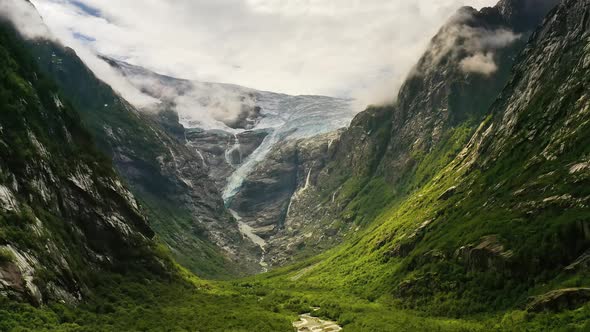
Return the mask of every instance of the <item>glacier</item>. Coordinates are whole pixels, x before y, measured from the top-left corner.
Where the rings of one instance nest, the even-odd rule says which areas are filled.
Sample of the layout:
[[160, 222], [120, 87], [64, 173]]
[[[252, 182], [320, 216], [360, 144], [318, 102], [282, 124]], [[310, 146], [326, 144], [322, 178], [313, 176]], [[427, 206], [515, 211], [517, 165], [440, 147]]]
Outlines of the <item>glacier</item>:
[[[234, 136], [233, 144], [228, 145], [225, 152], [226, 162], [235, 168], [228, 178], [222, 194], [227, 206], [239, 191], [244, 181], [256, 166], [267, 157], [268, 153], [276, 146], [286, 141], [311, 137], [343, 128], [348, 126], [353, 118], [360, 110], [355, 110], [353, 100], [349, 99], [324, 96], [306, 95], [297, 96], [258, 90], [231, 84], [191, 81], [158, 74], [143, 68], [109, 58], [103, 59], [120, 71], [136, 88], [163, 102], [153, 107], [157, 111], [159, 107], [172, 107], [178, 115], [180, 124], [186, 129], [221, 130]], [[262, 130], [268, 133], [258, 148], [238, 164], [234, 165], [231, 156], [234, 151], [239, 151], [240, 142], [237, 135], [245, 131]]]

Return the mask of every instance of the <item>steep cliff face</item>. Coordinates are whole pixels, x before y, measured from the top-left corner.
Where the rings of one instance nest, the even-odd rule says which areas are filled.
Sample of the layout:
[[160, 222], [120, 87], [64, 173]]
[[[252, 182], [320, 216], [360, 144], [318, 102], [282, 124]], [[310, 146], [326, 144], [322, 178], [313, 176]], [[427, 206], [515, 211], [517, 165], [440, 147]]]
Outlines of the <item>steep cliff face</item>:
[[[420, 189], [386, 210], [376, 221], [376, 227], [314, 267], [301, 281], [307, 283], [349, 285], [352, 292], [394, 297], [405, 305], [437, 314], [459, 316], [475, 312], [521, 308], [530, 312], [576, 309], [588, 302], [586, 285], [590, 282], [587, 267], [589, 247], [588, 171], [590, 107], [588, 96], [590, 88], [587, 78], [589, 73], [590, 1], [565, 0], [556, 8], [534, 34], [518, 59], [508, 82], [469, 141], [451, 162], [447, 163]], [[587, 306], [577, 311], [578, 319], [587, 319]]]
[[236, 223], [225, 209], [219, 189], [208, 175], [209, 169], [193, 148], [186, 145], [183, 126], [169, 127], [174, 121], [163, 116], [158, 118], [152, 113], [139, 111], [113, 91], [108, 85], [97, 79], [72, 50], [50, 41], [36, 40], [29, 43], [42, 70], [56, 81], [73, 104], [81, 113], [82, 120], [94, 136], [100, 149], [111, 157], [116, 168], [139, 199], [149, 215], [152, 227], [171, 248], [177, 260], [202, 276], [217, 277], [243, 272], [250, 273], [256, 271], [249, 267], [255, 260], [257, 247], [243, 240]]
[[188, 144], [197, 154], [202, 161], [209, 168], [209, 175], [215, 182], [220, 192], [226, 187], [229, 178], [260, 146], [269, 133], [265, 130], [246, 131], [234, 134], [219, 130], [207, 130], [196, 128], [186, 129], [186, 137]]
[[[387, 205], [395, 203], [422, 186], [456, 156], [467, 142], [508, 80], [511, 68], [533, 30], [542, 22], [542, 18], [558, 1], [543, 1], [539, 6], [531, 6], [519, 1], [504, 1], [492, 8], [485, 8], [479, 11], [466, 7], [461, 9], [438, 33], [401, 88], [396, 103], [386, 107], [372, 107], [356, 116], [350, 127], [331, 143], [330, 162], [318, 172], [312, 187], [303, 195], [292, 201], [290, 216], [284, 224], [316, 225], [317, 229], [310, 237], [299, 244], [302, 248], [323, 238], [347, 236], [375, 219]], [[321, 201], [324, 208], [319, 213], [312, 208]], [[338, 225], [335, 231], [330, 225]]]
[[154, 257], [151, 239], [154, 235], [141, 212], [134, 197], [124, 186], [111, 167], [110, 161], [94, 148], [93, 139], [84, 128], [77, 113], [61, 94], [56, 86], [42, 74], [11, 25], [2, 19], [0, 23], [0, 61], [2, 69], [0, 76], [0, 194], [0, 294], [14, 299], [27, 300], [35, 304], [57, 301], [76, 303], [84, 298], [92, 281], [89, 272], [124, 271], [135, 268], [164, 273], [167, 269]]
[[[266, 240], [264, 260], [283, 261], [299, 252], [293, 246], [301, 243], [302, 234], [309, 234], [310, 230], [297, 229], [302, 222], [296, 221], [286, 228], [286, 216], [295, 193], [305, 186], [311, 187], [335, 151], [331, 144], [337, 139], [335, 134], [325, 134], [346, 126], [354, 114], [350, 107], [350, 101], [322, 96], [292, 96], [255, 90], [233, 85], [183, 80], [155, 73], [146, 69], [111, 59], [105, 58], [108, 63], [126, 77], [130, 83], [163, 102], [160, 106], [150, 110], [154, 118], [172, 135], [186, 140], [186, 145], [209, 171], [209, 175], [223, 194], [226, 206], [231, 209], [241, 227], [243, 236], [248, 239], [255, 235], [255, 243]], [[317, 240], [314, 253], [327, 247]], [[229, 115], [237, 112], [231, 119], [222, 117], [216, 118], [217, 113]], [[324, 239], [335, 244], [337, 239]]]
[[[316, 232], [314, 225], [306, 224], [295, 224], [290, 221], [292, 212], [290, 205], [312, 187], [319, 176], [318, 172], [324, 168], [329, 160], [331, 144], [338, 136], [339, 132], [332, 132], [307, 139], [293, 140], [271, 150], [267, 157], [256, 166], [249, 177], [245, 179], [241, 189], [231, 201], [230, 208], [241, 217], [241, 221], [252, 227], [255, 234], [266, 240], [264, 262], [275, 265], [279, 262], [284, 262], [299, 254], [303, 247], [297, 247], [303, 238], [309, 237], [310, 232]], [[318, 241], [311, 252], [320, 252], [330, 245]], [[321, 239], [332, 244], [338, 242], [334, 239]], [[321, 204], [317, 202], [315, 211], [322, 211]]]

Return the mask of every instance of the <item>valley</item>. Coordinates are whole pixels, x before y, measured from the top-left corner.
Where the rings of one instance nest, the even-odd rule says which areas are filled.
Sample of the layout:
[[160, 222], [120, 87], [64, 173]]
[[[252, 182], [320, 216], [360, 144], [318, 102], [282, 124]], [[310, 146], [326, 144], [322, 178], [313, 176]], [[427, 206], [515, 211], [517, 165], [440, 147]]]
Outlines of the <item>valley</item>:
[[158, 102], [147, 106], [132, 103], [94, 74], [75, 51], [50, 38], [29, 37], [7, 9], [27, 12], [27, 23], [46, 24], [28, 0], [11, 0], [9, 7], [0, 3], [0, 316], [0, 331], [577, 331], [590, 330], [590, 0], [502, 0], [488, 8], [461, 7], [435, 34], [399, 89], [395, 101], [356, 110], [352, 99], [308, 95], [294, 96], [228, 84], [203, 82], [167, 76], [104, 54], [97, 58], [138, 91]]

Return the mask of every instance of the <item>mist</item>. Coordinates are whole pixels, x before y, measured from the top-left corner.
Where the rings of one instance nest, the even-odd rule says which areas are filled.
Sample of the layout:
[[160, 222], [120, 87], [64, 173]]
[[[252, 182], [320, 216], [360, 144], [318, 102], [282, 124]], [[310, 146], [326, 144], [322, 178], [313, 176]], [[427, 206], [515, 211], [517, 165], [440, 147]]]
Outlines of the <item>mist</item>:
[[474, 27], [470, 25], [473, 12], [469, 10], [462, 10], [452, 17], [440, 30], [432, 40], [431, 45], [425, 54], [422, 60], [413, 70], [411, 75], [417, 75], [428, 74], [431, 70], [435, 70], [440, 62], [449, 60], [459, 64], [459, 68], [466, 73], [473, 73], [487, 76], [496, 72], [498, 68], [495, 61], [497, 51], [510, 45], [522, 37], [521, 34], [502, 28], [491, 29], [480, 27]]
[[[461, 6], [468, 5], [478, 8], [495, 4], [496, 0], [417, 0], [395, 1], [373, 0], [333, 0], [303, 1], [234, 0], [202, 1], [178, 0], [172, 6], [168, 1], [112, 0], [86, 0], [75, 2], [64, 0], [33, 0], [54, 33], [85, 57], [80, 48], [119, 59], [163, 74], [195, 81], [231, 83], [261, 90], [298, 95], [324, 95], [356, 99], [359, 112], [368, 104], [378, 104], [393, 100], [399, 87], [426, 48], [430, 39], [444, 22]], [[111, 77], [106, 74], [103, 79], [110, 83]]]
[[42, 39], [51, 41], [61, 45], [66, 45], [76, 50], [77, 54], [92, 71], [102, 80], [106, 82], [110, 85], [127, 100], [133, 104], [141, 107], [158, 103], [158, 100], [144, 94], [134, 87], [130, 82], [100, 59], [94, 51], [82, 44], [80, 40], [68, 35], [64, 35], [59, 39], [46, 24], [33, 4], [24, 0], [2, 0], [0, 3], [0, 15], [10, 21], [16, 28], [19, 33], [26, 39]]
[[40, 16], [31, 3], [23, 0], [2, 0], [0, 3], [0, 16], [7, 19], [12, 22], [23, 37], [30, 39], [44, 38], [45, 39], [53, 39], [52, 35]]

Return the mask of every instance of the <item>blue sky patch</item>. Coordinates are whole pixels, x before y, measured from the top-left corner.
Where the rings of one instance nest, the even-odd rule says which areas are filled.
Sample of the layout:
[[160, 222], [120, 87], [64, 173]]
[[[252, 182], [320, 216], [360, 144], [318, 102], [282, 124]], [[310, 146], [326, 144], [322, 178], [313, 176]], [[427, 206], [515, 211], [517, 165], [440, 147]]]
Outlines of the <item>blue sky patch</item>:
[[101, 17], [101, 11], [93, 7], [89, 6], [85, 4], [81, 1], [75, 0], [70, 0], [70, 3], [80, 9], [85, 13], [91, 16], [100, 17]]
[[91, 43], [96, 41], [96, 39], [90, 36], [74, 31], [73, 34], [74, 38], [85, 43]]

